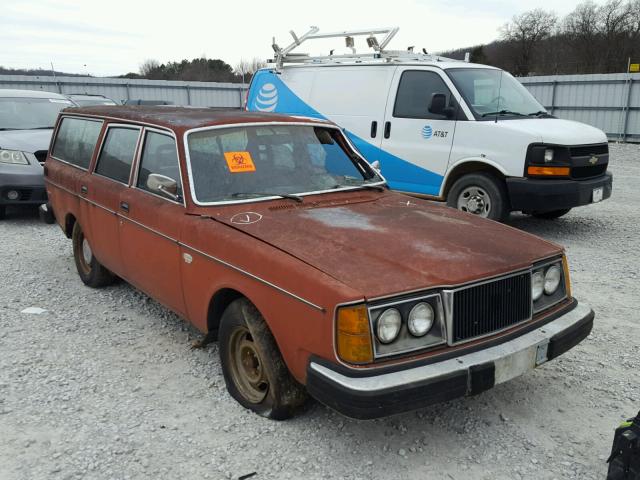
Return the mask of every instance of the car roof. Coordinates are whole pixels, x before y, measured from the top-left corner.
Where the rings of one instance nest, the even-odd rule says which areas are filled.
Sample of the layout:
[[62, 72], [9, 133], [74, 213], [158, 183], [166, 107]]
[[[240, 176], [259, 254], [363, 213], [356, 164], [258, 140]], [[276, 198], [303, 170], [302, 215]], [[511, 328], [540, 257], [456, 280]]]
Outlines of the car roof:
[[270, 113], [250, 112], [239, 110], [217, 110], [213, 108], [176, 106], [149, 106], [127, 105], [105, 106], [101, 105], [75, 108], [67, 108], [63, 110], [64, 114], [89, 116], [107, 119], [111, 121], [133, 122], [164, 127], [179, 132], [201, 127], [251, 123], [266, 123], [273, 122], [296, 123], [324, 123], [328, 125], [334, 125], [330, 122], [313, 118]]
[[39, 90], [32, 90], [10, 89], [0, 89], [0, 97], [7, 98], [50, 98], [68, 100], [65, 96], [57, 93]]
[[[488, 65], [471, 63], [460, 61], [428, 61], [396, 60], [389, 62], [383, 62], [379, 60], [365, 60], [359, 61], [346, 60], [342, 61], [338, 61], [311, 63], [299, 63], [285, 64], [283, 69], [296, 68], [321, 68], [344, 67], [352, 67], [356, 66], [361, 67], [394, 67], [411, 65], [412, 66], [435, 67], [445, 70], [452, 69], [460, 69], [464, 68], [469, 69], [486, 69], [499, 70], [499, 68]], [[268, 66], [260, 70], [274, 70], [274, 66]]]

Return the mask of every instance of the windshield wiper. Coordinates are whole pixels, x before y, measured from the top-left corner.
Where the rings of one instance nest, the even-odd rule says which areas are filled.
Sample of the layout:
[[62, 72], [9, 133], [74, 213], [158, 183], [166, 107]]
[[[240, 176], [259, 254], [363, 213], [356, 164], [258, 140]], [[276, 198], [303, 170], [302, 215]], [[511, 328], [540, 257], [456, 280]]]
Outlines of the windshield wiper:
[[231, 194], [231, 198], [247, 197], [266, 196], [270, 197], [271, 196], [284, 198], [294, 200], [297, 202], [302, 203], [304, 202], [303, 198], [300, 196], [292, 194], [285, 194], [265, 192], [238, 192]]
[[358, 188], [369, 189], [378, 191], [382, 192], [385, 191], [385, 187], [382, 185], [375, 185], [363, 183], [361, 184], [337, 184], [332, 187], [332, 189], [345, 188], [349, 187], [352, 188]]
[[29, 130], [47, 129], [52, 129], [55, 127], [53, 126], [40, 126], [42, 127], [37, 127], [29, 128]]
[[552, 116], [546, 111], [544, 111], [540, 110], [542, 111], [533, 112], [528, 114], [528, 116], [537, 116], [535, 117], [544, 116]]
[[523, 114], [522, 113], [504, 109], [503, 110], [485, 113], [481, 116], [484, 117], [496, 115], [510, 115], [523, 116], [527, 116]]

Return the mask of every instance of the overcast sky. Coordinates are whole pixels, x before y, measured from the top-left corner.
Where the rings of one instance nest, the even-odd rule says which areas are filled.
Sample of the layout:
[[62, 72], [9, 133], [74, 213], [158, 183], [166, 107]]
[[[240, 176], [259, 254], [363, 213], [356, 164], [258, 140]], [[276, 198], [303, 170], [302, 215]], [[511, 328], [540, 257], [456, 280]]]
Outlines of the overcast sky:
[[0, 33], [0, 65], [11, 68], [49, 68], [52, 61], [56, 70], [100, 76], [116, 75], [138, 70], [140, 64], [146, 59], [156, 59], [161, 62], [176, 61], [204, 56], [208, 58], [221, 58], [233, 66], [241, 58], [261, 57], [265, 59], [272, 56], [271, 39], [274, 35], [281, 47], [290, 43], [289, 29], [301, 35], [313, 24], [326, 32], [339, 30], [399, 25], [400, 31], [389, 47], [399, 50], [411, 45], [434, 52], [489, 42], [497, 37], [499, 28], [514, 15], [535, 7], [553, 10], [561, 16], [572, 11], [579, 2], [575, 0], [538, 0], [534, 2], [498, 0], [392, 0], [387, 2], [351, 0], [284, 0], [258, 1], [182, 0], [178, 1], [116, 0], [103, 1], [89, 0], [4, 0], [0, 7], [2, 22]]

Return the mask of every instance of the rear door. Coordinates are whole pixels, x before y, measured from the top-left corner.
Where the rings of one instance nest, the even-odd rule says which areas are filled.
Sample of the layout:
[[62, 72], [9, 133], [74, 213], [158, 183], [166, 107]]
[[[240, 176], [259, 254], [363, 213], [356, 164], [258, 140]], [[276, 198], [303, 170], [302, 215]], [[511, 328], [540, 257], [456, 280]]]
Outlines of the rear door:
[[[430, 69], [422, 67], [404, 66], [396, 70], [386, 110], [386, 116], [383, 130], [382, 149], [401, 160], [392, 163], [382, 160], [381, 165], [383, 174], [392, 188], [403, 191], [439, 196], [442, 181], [447, 169], [455, 132], [456, 118], [459, 114], [458, 102], [437, 69]], [[445, 95], [446, 99], [447, 114], [435, 113], [430, 109], [432, 100], [435, 94]]]
[[106, 129], [93, 173], [89, 181], [81, 186], [81, 193], [88, 202], [90, 211], [88, 216], [92, 236], [90, 242], [93, 253], [100, 263], [118, 275], [123, 275], [124, 270], [119, 238], [118, 214], [123, 211], [120, 199], [121, 194], [127, 190], [131, 174], [131, 168], [140, 137], [141, 127], [123, 124], [109, 124]]
[[[178, 243], [181, 226], [185, 219], [185, 208], [182, 197], [183, 193], [176, 140], [172, 133], [162, 130], [145, 128], [131, 188], [120, 192], [120, 243], [124, 264], [125, 276], [130, 282], [176, 312], [186, 316], [180, 272], [180, 248]], [[149, 189], [147, 182], [150, 174], [159, 174], [174, 180], [178, 183], [178, 198], [172, 198]]]

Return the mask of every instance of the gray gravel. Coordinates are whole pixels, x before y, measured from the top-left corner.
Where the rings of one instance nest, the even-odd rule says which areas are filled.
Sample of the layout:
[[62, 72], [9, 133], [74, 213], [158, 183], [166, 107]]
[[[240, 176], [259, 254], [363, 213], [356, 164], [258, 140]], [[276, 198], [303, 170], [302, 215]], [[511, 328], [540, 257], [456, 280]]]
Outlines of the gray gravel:
[[[640, 256], [640, 146], [611, 145], [614, 197], [600, 204], [574, 210], [564, 218], [550, 222], [514, 215], [511, 224], [567, 246], [576, 296], [595, 308], [597, 323], [591, 336], [573, 351], [535, 371], [474, 398], [468, 398], [385, 419], [364, 422], [347, 419], [314, 402], [305, 413], [287, 422], [267, 421], [243, 409], [225, 392], [216, 343], [203, 350], [189, 349], [198, 333], [163, 307], [124, 283], [100, 291], [83, 287], [73, 265], [71, 244], [56, 226], [42, 225], [32, 213], [14, 212], [0, 226], [0, 479], [236, 478], [257, 471], [255, 478], [423, 479], [603, 479], [614, 426], [640, 409], [639, 300], [638, 291]], [[29, 306], [48, 310], [40, 315], [20, 313]]]

